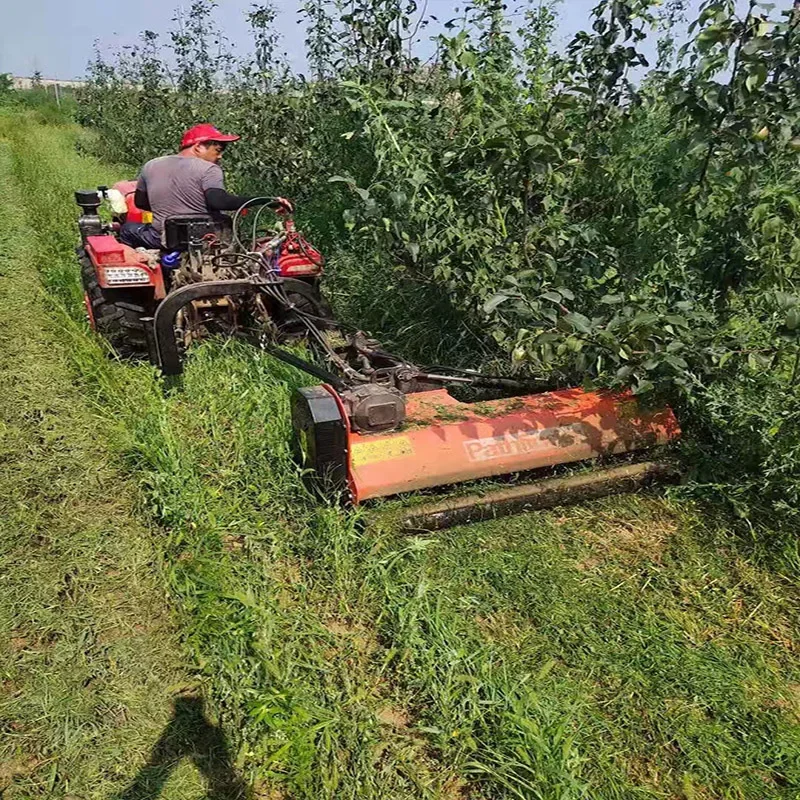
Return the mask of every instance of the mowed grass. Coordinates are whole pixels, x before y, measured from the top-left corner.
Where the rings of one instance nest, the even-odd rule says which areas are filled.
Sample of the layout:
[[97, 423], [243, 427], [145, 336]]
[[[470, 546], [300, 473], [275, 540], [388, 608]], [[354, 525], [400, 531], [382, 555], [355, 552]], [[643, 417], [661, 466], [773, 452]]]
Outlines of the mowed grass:
[[[0, 796], [6, 800], [67, 797], [106, 800], [131, 785], [171, 718], [175, 695], [199, 692], [195, 676], [186, 668], [158, 569], [150, 531], [134, 513], [135, 486], [110, 464], [100, 419], [74, 383], [69, 353], [71, 336], [85, 334], [64, 315], [49, 315], [36, 266], [36, 243], [21, 207], [21, 199], [10, 175], [9, 147], [0, 139], [0, 303], [4, 309], [0, 326], [0, 443]], [[207, 784], [190, 762], [174, 754], [146, 777], [169, 777], [161, 797], [186, 800], [206, 797]], [[195, 732], [183, 719], [174, 733], [192, 743]], [[200, 742], [185, 749], [185, 754], [206, 755]], [[127, 796], [141, 800], [152, 795], [136, 791]]]
[[389, 634], [402, 650], [400, 670], [418, 701], [412, 715], [436, 734], [438, 746], [477, 779], [516, 788], [525, 797], [797, 797], [800, 778], [800, 688], [797, 652], [798, 609], [795, 586], [752, 566], [723, 530], [710, 530], [685, 508], [647, 497], [626, 497], [541, 515], [534, 521], [525, 517], [457, 529], [441, 538], [414, 543], [381, 582], [391, 593]]
[[[797, 593], [795, 581], [758, 565], [735, 537], [688, 505], [645, 496], [610, 499], [580, 507], [451, 530], [433, 537], [411, 538], [311, 501], [290, 458], [289, 394], [305, 377], [241, 345], [210, 343], [194, 349], [182, 385], [165, 391], [150, 368], [120, 365], [102, 357], [90, 336], [77, 332], [69, 341], [74, 366], [103, 423], [97, 428], [139, 487], [141, 513], [160, 526], [152, 540], [179, 616], [184, 643], [210, 687], [213, 705], [257, 796], [304, 798], [796, 798], [800, 792], [800, 666]], [[81, 299], [74, 265], [74, 188], [111, 182], [116, 172], [74, 152], [78, 131], [14, 116], [0, 123], [9, 140], [30, 238], [35, 239], [44, 280], [55, 297], [78, 319]]]

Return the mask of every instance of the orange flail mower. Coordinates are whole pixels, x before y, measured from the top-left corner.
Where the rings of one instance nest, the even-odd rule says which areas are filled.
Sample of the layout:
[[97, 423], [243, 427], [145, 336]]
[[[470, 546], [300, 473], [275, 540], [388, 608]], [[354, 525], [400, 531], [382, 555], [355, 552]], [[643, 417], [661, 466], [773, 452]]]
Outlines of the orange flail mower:
[[586, 392], [576, 389], [488, 402], [476, 406], [458, 402], [444, 388], [410, 396], [407, 407], [409, 423], [406, 430], [386, 435], [371, 435], [350, 431], [348, 437], [349, 489], [356, 502], [378, 497], [582, 461], [606, 455], [616, 455], [664, 444], [678, 432], [678, 424], [670, 410], [642, 414], [633, 396]]
[[[482, 402], [460, 402], [438, 383], [453, 382], [518, 391], [526, 384], [509, 379], [464, 372], [448, 375], [426, 373], [407, 363], [388, 365], [389, 355], [369, 349], [364, 339], [351, 343], [351, 350], [385, 362], [375, 368], [385, 382], [352, 386], [347, 381], [304, 388], [296, 394], [292, 414], [305, 466], [326, 495], [342, 496], [352, 503], [499, 476], [524, 473], [648, 450], [669, 443], [681, 434], [672, 409], [645, 410], [630, 392], [587, 391], [579, 388], [511, 396]], [[432, 529], [533, 508], [539, 508], [627, 489], [666, 475], [667, 466], [650, 462], [608, 466], [580, 476], [526, 483], [415, 509], [405, 523], [415, 529]]]

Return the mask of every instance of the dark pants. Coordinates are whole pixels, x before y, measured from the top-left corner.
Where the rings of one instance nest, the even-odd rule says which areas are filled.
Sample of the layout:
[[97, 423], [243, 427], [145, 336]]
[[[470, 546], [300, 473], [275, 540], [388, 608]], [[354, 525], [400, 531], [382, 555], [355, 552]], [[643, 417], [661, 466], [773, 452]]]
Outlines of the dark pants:
[[135, 248], [140, 247], [148, 249], [161, 249], [161, 238], [159, 233], [155, 230], [151, 224], [130, 222], [122, 225], [119, 235], [119, 238], [122, 243]]

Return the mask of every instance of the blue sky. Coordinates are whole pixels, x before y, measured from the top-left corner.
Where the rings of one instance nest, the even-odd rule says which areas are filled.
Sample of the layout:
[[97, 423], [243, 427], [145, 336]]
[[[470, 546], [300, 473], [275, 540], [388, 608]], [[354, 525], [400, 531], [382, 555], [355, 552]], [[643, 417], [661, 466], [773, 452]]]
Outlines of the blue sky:
[[[28, 76], [38, 69], [46, 77], [66, 79], [81, 77], [92, 54], [95, 40], [99, 40], [106, 50], [134, 42], [139, 32], [148, 28], [162, 33], [169, 27], [179, 0], [44, 0], [0, 0], [4, 20], [0, 29], [0, 71]], [[280, 10], [278, 24], [283, 37], [283, 49], [287, 51], [296, 69], [304, 67], [302, 52], [303, 30], [296, 22], [301, 0], [280, 0], [277, 4]], [[248, 47], [248, 40], [245, 15], [253, 0], [220, 0], [216, 15], [229, 39], [240, 48]], [[563, 40], [587, 25], [589, 12], [598, 0], [563, 0], [560, 9], [559, 37]], [[444, 20], [454, 15], [454, 9], [464, 3], [457, 0], [428, 0], [428, 11]], [[700, 0], [692, 0], [691, 5], [696, 6]]]

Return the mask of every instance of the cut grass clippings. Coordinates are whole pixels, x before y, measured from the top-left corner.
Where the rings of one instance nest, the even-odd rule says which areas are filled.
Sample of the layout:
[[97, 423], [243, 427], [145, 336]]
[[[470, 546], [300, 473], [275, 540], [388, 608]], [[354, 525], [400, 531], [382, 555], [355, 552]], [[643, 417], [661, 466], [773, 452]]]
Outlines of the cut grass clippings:
[[[99, 406], [101, 432], [140, 486], [142, 511], [161, 527], [155, 541], [180, 618], [184, 642], [206, 680], [240, 766], [261, 792], [280, 791], [293, 798], [738, 798], [796, 798], [800, 789], [798, 609], [795, 584], [753, 563], [731, 533], [702, 519], [693, 506], [642, 496], [610, 499], [580, 507], [455, 529], [433, 537], [410, 538], [311, 502], [290, 459], [289, 394], [305, 376], [240, 344], [207, 343], [193, 350], [182, 385], [165, 392], [150, 367], [125, 366], [103, 358], [93, 339], [76, 325], [66, 336], [85, 392]], [[36, 242], [44, 282], [77, 319], [80, 315], [72, 190], [112, 181], [114, 171], [75, 153], [76, 128], [41, 125], [19, 114], [0, 123], [9, 140], [30, 238]]]
[[[36, 237], [28, 226], [16, 186], [10, 176], [9, 146], [0, 140], [0, 301], [3, 311], [0, 327], [0, 508], [0, 796], [5, 800], [66, 797], [105, 800], [132, 785], [173, 715], [172, 701], [178, 694], [197, 696], [196, 678], [186, 669], [158, 570], [151, 532], [134, 513], [135, 486], [110, 464], [104, 437], [97, 434], [102, 423], [73, 381], [69, 338], [57, 320], [73, 324], [61, 314], [48, 314], [36, 266]], [[161, 796], [165, 800], [198, 800], [206, 796], [207, 783], [187, 759], [177, 758], [139, 776], [147, 779], [172, 775]], [[180, 735], [191, 742], [196, 727], [179, 721]], [[143, 800], [152, 794], [132, 793], [129, 800]]]

